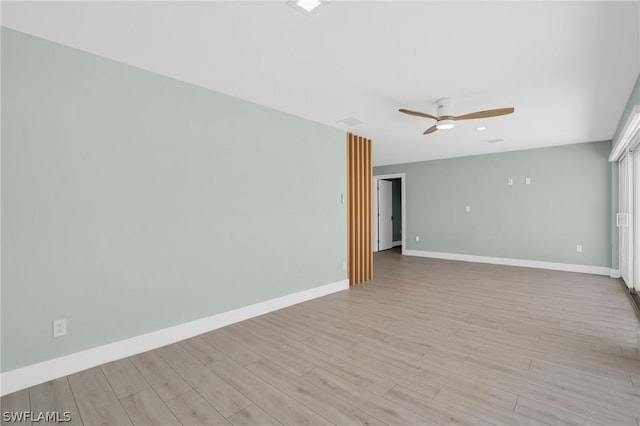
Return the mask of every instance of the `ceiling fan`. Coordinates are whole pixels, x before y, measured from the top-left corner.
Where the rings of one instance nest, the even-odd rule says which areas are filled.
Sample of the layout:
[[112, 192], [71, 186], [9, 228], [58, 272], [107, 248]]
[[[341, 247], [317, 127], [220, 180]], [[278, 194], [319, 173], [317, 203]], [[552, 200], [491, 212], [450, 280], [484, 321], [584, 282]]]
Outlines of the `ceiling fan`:
[[453, 116], [453, 99], [449, 98], [443, 98], [436, 101], [437, 107], [437, 116], [426, 113], [404, 109], [399, 109], [399, 111], [403, 113], [420, 117], [430, 118], [436, 120], [436, 124], [426, 130], [423, 134], [426, 135], [434, 132], [438, 130], [450, 129], [454, 127], [456, 120], [464, 120], [486, 118], [510, 114], [516, 110], [513, 107], [479, 111], [458, 116]]

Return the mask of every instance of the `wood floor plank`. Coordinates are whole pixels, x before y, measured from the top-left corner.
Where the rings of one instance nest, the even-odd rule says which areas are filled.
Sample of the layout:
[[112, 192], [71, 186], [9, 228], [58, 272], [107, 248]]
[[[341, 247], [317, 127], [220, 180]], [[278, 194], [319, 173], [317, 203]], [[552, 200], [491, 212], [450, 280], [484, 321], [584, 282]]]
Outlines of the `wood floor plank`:
[[498, 387], [478, 381], [456, 372], [433, 368], [433, 379], [441, 383], [445, 383], [444, 387], [464, 392], [468, 394], [472, 394], [475, 398], [480, 399], [492, 405], [498, 406], [505, 410], [512, 411], [518, 396], [513, 392], [506, 391]]
[[233, 338], [243, 345], [251, 348], [262, 357], [266, 358], [286, 369], [296, 375], [300, 376], [313, 368], [315, 366], [292, 353], [286, 351], [282, 351], [278, 345], [261, 338], [259, 335], [252, 332], [249, 327], [244, 326], [241, 322], [230, 327], [230, 329], [233, 333]]
[[158, 351], [149, 351], [144, 353], [133, 356], [129, 359], [150, 385], [162, 399], [166, 401], [193, 389], [163, 360]]
[[282, 424], [279, 422], [263, 410], [258, 405], [251, 405], [235, 414], [228, 419], [230, 423], [236, 426], [278, 426]]
[[332, 423], [271, 385], [229, 358], [225, 358], [210, 365], [211, 369], [236, 389], [241, 392], [258, 405], [270, 415], [284, 424], [327, 425]]
[[449, 387], [445, 385], [434, 399], [450, 405], [454, 405], [461, 406], [477, 417], [481, 418], [483, 422], [503, 424], [535, 425], [541, 423], [532, 418], [528, 418], [512, 411], [515, 406], [517, 398], [514, 402], [510, 410], [503, 407], [492, 403], [472, 392], [464, 392], [454, 388]]
[[[3, 415], [0, 421], [2, 425], [10, 425], [31, 426], [32, 422], [24, 417], [16, 417], [23, 415], [20, 413], [31, 412], [29, 389], [25, 389], [0, 397], [0, 411]], [[9, 413], [8, 416], [9, 421], [5, 421], [5, 413]]]
[[534, 400], [529, 399], [525, 397], [521, 397], [518, 401], [515, 411], [551, 425], [578, 425], [595, 424], [586, 419], [556, 407], [550, 407], [547, 405]]
[[324, 391], [342, 399], [352, 405], [374, 416], [380, 420], [390, 425], [408, 424], [431, 425], [437, 425], [437, 423], [387, 399], [367, 392], [348, 382], [320, 368], [316, 368], [303, 376], [303, 378]]
[[621, 399], [631, 404], [637, 402], [640, 395], [640, 389], [635, 389], [630, 381], [604, 380], [600, 377], [584, 373], [562, 365], [534, 359], [531, 364], [529, 369], [532, 373], [539, 377], [554, 381], [556, 383], [566, 383], [579, 386], [583, 389], [592, 393], [599, 393], [602, 388], [607, 388], [607, 394], [613, 397]]
[[69, 383], [75, 398], [82, 420], [85, 425], [112, 425], [116, 426], [127, 425], [131, 425], [131, 421], [124, 410], [100, 367], [95, 367], [90, 369], [68, 376]]
[[460, 342], [452, 341], [451, 344], [462, 348], [464, 352], [468, 346], [473, 346], [473, 349], [469, 348], [470, 354], [465, 361], [468, 362], [472, 362], [477, 359], [491, 359], [492, 361], [524, 370], [528, 369], [531, 362], [531, 358], [523, 357], [513, 353], [506, 354], [498, 350], [493, 349], [489, 349], [484, 346], [481, 350], [479, 345], [468, 344], [463, 344]]
[[427, 398], [423, 395], [401, 385], [397, 385], [384, 396], [387, 399], [413, 411], [443, 426], [450, 425], [458, 425], [475, 426], [483, 424], [487, 421], [465, 411], [457, 408], [458, 404], [449, 405], [435, 399]]
[[336, 425], [348, 424], [353, 425], [383, 425], [384, 423], [368, 414], [320, 389], [280, 367], [268, 360], [262, 359], [246, 367], [264, 380], [305, 405]]
[[353, 363], [338, 359], [334, 356], [321, 351], [316, 350], [303, 342], [284, 337], [280, 337], [279, 341], [282, 349], [296, 354], [316, 366], [321, 367], [330, 372], [348, 381], [373, 393], [380, 395], [386, 394], [389, 390], [395, 386], [395, 383], [360, 367]]
[[434, 397], [443, 385], [431, 377], [434, 375], [429, 370], [407, 365], [403, 368], [384, 361], [377, 358], [373, 358], [374, 354], [372, 354], [352, 348], [344, 348], [339, 341], [332, 337], [326, 336], [321, 337], [314, 337], [304, 341], [319, 351], [325, 352], [341, 359], [361, 366], [377, 373], [392, 382], [406, 386], [429, 397]]
[[362, 324], [356, 319], [351, 321], [345, 321], [335, 326], [338, 330], [342, 329], [356, 335], [365, 336], [382, 345], [396, 348], [402, 350], [401, 355], [408, 354], [417, 358], [422, 357], [431, 347], [426, 341], [424, 342], [411, 337], [405, 337], [387, 329], [376, 328], [369, 325]]
[[470, 355], [470, 353], [461, 348], [454, 345], [450, 345], [438, 344], [438, 342], [433, 342], [432, 347], [426, 352], [421, 361], [429, 360], [431, 364], [436, 364], [440, 360], [456, 360], [462, 362], [466, 360]]
[[243, 408], [249, 406], [252, 402], [239, 392], [228, 384], [178, 345], [171, 345], [159, 349], [159, 353], [168, 364], [196, 391], [219, 412], [226, 418], [234, 414]]
[[149, 388], [120, 399], [123, 406], [129, 417], [135, 426], [153, 426], [157, 425], [170, 426], [180, 426], [181, 424], [171, 412], [156, 393], [152, 389]]
[[127, 358], [105, 364], [100, 367], [115, 393], [118, 398], [122, 398], [133, 394], [145, 389], [149, 388], [149, 385], [128, 358]]
[[232, 359], [237, 363], [244, 366], [256, 361], [262, 357], [254, 352], [254, 351], [238, 342], [232, 336], [234, 335], [227, 328], [223, 328], [201, 335], [202, 339], [219, 351]]
[[246, 321], [245, 324], [253, 330], [263, 334], [264, 337], [276, 341], [283, 337], [289, 340], [302, 340], [305, 336], [301, 334], [295, 324], [293, 324], [289, 321], [284, 320], [277, 314], [279, 311]]
[[197, 336], [183, 341], [179, 343], [183, 348], [202, 363], [208, 365], [225, 357], [226, 356], [212, 346], [201, 336]]
[[[230, 424], [227, 420], [195, 391], [193, 390], [181, 394], [165, 402], [168, 407], [178, 419], [183, 426], [209, 426], [226, 425]], [[245, 409], [241, 409], [238, 413], [242, 412]]]
[[[70, 420], [64, 424], [71, 426], [78, 426], [83, 424], [75, 402], [73, 394], [67, 378], [63, 377], [33, 387], [29, 389], [31, 405], [31, 408], [34, 413], [47, 412], [57, 412], [62, 416], [68, 412]], [[57, 424], [57, 422], [38, 422], [39, 425], [52, 425]]]

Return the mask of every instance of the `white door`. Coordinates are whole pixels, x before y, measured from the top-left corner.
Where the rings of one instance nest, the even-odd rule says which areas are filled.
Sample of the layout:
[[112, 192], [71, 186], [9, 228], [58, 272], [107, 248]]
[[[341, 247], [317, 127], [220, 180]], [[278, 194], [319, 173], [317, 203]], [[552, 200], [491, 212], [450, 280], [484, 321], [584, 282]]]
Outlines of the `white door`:
[[385, 180], [378, 180], [378, 250], [386, 250], [393, 247], [393, 231], [392, 208], [392, 182]]
[[629, 288], [633, 287], [632, 276], [633, 278], [632, 263], [632, 227], [631, 206], [632, 199], [631, 194], [632, 185], [631, 163], [629, 154], [625, 154], [619, 162], [619, 211], [616, 217], [616, 221], [619, 231], [619, 243], [620, 245], [619, 254], [621, 275], [624, 281]]

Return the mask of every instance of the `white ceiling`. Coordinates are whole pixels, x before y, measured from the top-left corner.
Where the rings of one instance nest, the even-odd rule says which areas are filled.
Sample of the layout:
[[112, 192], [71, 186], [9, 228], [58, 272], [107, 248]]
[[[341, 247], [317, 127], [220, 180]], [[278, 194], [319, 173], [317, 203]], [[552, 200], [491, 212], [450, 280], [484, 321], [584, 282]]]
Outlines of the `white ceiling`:
[[[640, 69], [640, 1], [619, 2], [360, 2], [332, 1], [309, 16], [298, 12], [284, 1], [242, 2], [3, 2], [1, 25], [195, 84], [368, 137], [374, 140], [374, 165], [378, 165], [611, 139]], [[422, 136], [433, 121], [398, 113], [398, 107], [435, 113], [434, 101], [441, 97], [455, 97], [457, 115], [478, 110], [514, 106], [515, 114], [489, 119], [458, 122], [455, 129]], [[337, 121], [351, 116], [365, 123], [347, 129]], [[485, 139], [505, 138], [503, 142], [488, 144]], [[474, 130], [480, 124], [489, 127], [485, 132]]]

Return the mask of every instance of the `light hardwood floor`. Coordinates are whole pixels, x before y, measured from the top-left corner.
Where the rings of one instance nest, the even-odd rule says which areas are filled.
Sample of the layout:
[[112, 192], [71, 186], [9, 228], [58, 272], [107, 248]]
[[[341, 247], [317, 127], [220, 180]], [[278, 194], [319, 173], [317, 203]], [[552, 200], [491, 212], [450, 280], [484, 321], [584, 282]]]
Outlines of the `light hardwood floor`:
[[97, 367], [3, 397], [2, 411], [71, 411], [72, 425], [214, 425], [223, 424], [246, 425], [354, 425], [358, 424], [387, 425], [591, 424], [640, 426], [640, 358], [638, 352], [639, 322], [619, 281], [601, 276], [400, 256], [396, 250], [375, 254], [375, 279], [369, 283], [237, 324], [169, 346]]

